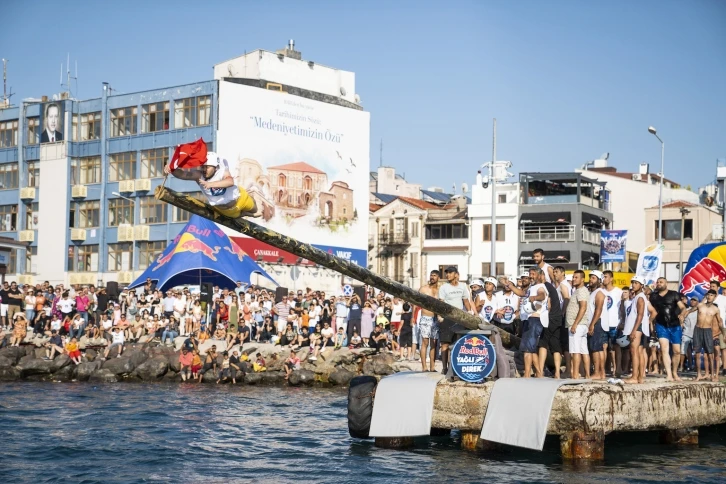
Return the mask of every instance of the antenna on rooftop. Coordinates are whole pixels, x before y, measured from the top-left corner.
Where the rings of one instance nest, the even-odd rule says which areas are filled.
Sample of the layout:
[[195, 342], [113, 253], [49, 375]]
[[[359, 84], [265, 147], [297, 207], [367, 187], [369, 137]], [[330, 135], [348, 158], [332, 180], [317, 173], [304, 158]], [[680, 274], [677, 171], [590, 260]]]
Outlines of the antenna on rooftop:
[[13, 95], [11, 87], [10, 92], [8, 92], [7, 83], [7, 64], [8, 60], [3, 58], [2, 60], [3, 64], [3, 107], [8, 107], [10, 104], [10, 99]]
[[383, 166], [383, 140], [381, 137], [380, 146], [379, 164], [379, 168]]
[[68, 52], [67, 56], [66, 73], [66, 81], [64, 85], [63, 78], [63, 65], [61, 62], [61, 68], [60, 83], [61, 87], [67, 94], [67, 98], [72, 98], [71, 87], [71, 79], [76, 80], [76, 88], [78, 88], [78, 78], [77, 59], [75, 65], [75, 76], [71, 76], [70, 63], [70, 55]]

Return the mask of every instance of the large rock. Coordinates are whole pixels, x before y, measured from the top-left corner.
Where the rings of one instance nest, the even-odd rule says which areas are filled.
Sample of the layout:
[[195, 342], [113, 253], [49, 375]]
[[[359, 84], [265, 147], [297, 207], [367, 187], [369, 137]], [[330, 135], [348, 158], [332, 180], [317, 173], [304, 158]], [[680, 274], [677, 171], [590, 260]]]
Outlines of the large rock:
[[98, 354], [96, 350], [89, 348], [90, 349], [86, 349], [84, 353], [87, 361], [95, 361], [98, 356]]
[[0, 350], [0, 356], [13, 360], [13, 365], [17, 364], [21, 357], [25, 356], [25, 349], [22, 347], [16, 347], [7, 347]]
[[88, 381], [92, 373], [98, 369], [101, 368], [102, 362], [97, 360], [93, 362], [85, 362], [80, 364], [76, 366], [76, 379], [80, 381]]
[[343, 347], [333, 351], [332, 355], [325, 360], [329, 362], [334, 365], [347, 364], [353, 363], [358, 356], [347, 347]]
[[181, 378], [179, 377], [177, 372], [171, 370], [171, 367], [170, 370], [164, 375], [163, 379], [166, 381], [181, 381]]
[[266, 367], [268, 372], [274, 372], [281, 371], [284, 365], [284, 361], [279, 355], [276, 359], [271, 357], [265, 359], [266, 363]]
[[338, 368], [333, 372], [329, 375], [328, 380], [331, 384], [339, 386], [346, 386], [355, 375], [355, 373], [342, 368]]
[[375, 366], [374, 362], [370, 360], [365, 360], [362, 366], [362, 373], [365, 375], [375, 375]]
[[214, 383], [218, 380], [219, 374], [220, 373], [213, 371], [211, 369], [204, 373], [202, 379], [202, 383]]
[[131, 359], [123, 356], [120, 358], [112, 358], [103, 362], [102, 368], [107, 370], [116, 375], [120, 375], [129, 374], [133, 372], [136, 366], [129, 360]]
[[381, 363], [382, 364], [392, 366], [396, 361], [393, 355], [389, 353], [380, 353], [376, 355], [372, 357], [371, 356], [372, 361]]
[[20, 371], [23, 378], [33, 375], [51, 374], [54, 365], [52, 361], [34, 358], [33, 356], [23, 356], [20, 360], [17, 367]]
[[105, 368], [101, 368], [96, 370], [90, 375], [89, 382], [100, 383], [110, 383], [117, 382], [118, 378], [116, 374]]
[[52, 368], [52, 372], [55, 373], [64, 368], [73, 362], [67, 354], [57, 355], [53, 360], [51, 360], [53, 364]]
[[168, 362], [165, 357], [160, 356], [156, 356], [144, 362], [136, 368], [135, 373], [138, 377], [145, 381], [154, 381], [159, 379], [164, 376], [168, 369]]
[[373, 364], [373, 369], [375, 374], [384, 376], [393, 374], [395, 372], [391, 365], [385, 363], [380, 361], [375, 361]]
[[170, 371], [171, 370], [177, 372], [177, 373], [181, 371], [181, 365], [179, 361], [179, 356], [180, 352], [178, 353], [174, 353], [168, 356], [167, 358], [169, 362]]
[[0, 356], [0, 368], [7, 368], [15, 365], [16, 363], [15, 359], [13, 358], [9, 358], [6, 356]]
[[315, 380], [315, 373], [309, 370], [296, 370], [291, 373], [288, 379], [288, 383], [293, 386], [307, 385], [311, 385]]
[[257, 350], [257, 346], [249, 346], [251, 347], [247, 347], [240, 350], [240, 355], [245, 354], [249, 356], [249, 355], [253, 355], [256, 354]]
[[0, 381], [15, 381], [20, 379], [20, 370], [14, 367], [0, 367]]
[[76, 364], [70, 364], [53, 373], [52, 378], [58, 381], [70, 381], [76, 378]]
[[252, 373], [247, 373], [244, 378], [244, 382], [247, 384], [254, 385], [262, 382], [262, 375], [264, 372], [260, 373], [250, 372]]
[[284, 382], [284, 372], [278, 372], [266, 371], [261, 373], [262, 377], [262, 383], [268, 385], [273, 385], [280, 384]]
[[131, 363], [136, 367], [140, 366], [143, 363], [148, 360], [149, 356], [146, 352], [139, 350], [135, 350], [128, 355], [128, 356]]

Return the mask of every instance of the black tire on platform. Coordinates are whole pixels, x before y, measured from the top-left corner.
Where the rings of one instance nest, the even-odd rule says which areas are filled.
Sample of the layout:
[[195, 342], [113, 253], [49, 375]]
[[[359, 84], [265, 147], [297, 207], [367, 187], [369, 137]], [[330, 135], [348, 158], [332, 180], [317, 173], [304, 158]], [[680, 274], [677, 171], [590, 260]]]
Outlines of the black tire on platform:
[[348, 400], [348, 421], [349, 433], [351, 437], [365, 439], [369, 438], [369, 434], [373, 409], [373, 393], [379, 381], [374, 376], [357, 376], [350, 381]]

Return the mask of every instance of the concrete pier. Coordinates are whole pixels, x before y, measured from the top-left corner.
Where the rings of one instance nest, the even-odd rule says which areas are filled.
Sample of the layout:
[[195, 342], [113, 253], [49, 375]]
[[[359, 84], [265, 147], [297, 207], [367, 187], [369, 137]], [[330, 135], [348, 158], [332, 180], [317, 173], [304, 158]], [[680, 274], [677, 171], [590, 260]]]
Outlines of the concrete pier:
[[[604, 436], [612, 432], [635, 431], [661, 431], [661, 443], [675, 445], [694, 445], [698, 443], [698, 427], [726, 423], [726, 384], [711, 382], [685, 382], [671, 383], [653, 379], [641, 385], [614, 385], [598, 382], [562, 386], [555, 395], [547, 433], [560, 436], [562, 457], [568, 460], [602, 460], [604, 456]], [[435, 394], [432, 427], [455, 429], [462, 431], [462, 449], [479, 450], [490, 446], [478, 439], [494, 382], [479, 385], [443, 381], [438, 386]]]

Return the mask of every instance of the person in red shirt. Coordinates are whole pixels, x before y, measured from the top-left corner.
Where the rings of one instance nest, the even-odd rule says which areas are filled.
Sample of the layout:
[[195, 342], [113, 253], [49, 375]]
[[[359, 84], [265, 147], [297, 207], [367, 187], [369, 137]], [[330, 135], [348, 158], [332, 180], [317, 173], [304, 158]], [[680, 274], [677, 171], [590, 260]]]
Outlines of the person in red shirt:
[[85, 328], [88, 324], [89, 319], [88, 314], [89, 300], [88, 293], [88, 289], [84, 288], [82, 292], [77, 294], [75, 299], [76, 305], [76, 310], [81, 316], [84, 322], [83, 325], [83, 331]]
[[217, 314], [217, 328], [226, 328], [228, 324], [229, 316], [229, 309], [223, 301], [219, 301], [219, 308]]
[[181, 368], [180, 372], [182, 381], [186, 381], [191, 378], [192, 374], [192, 366], [194, 355], [185, 348], [183, 348], [179, 356], [179, 360]]

